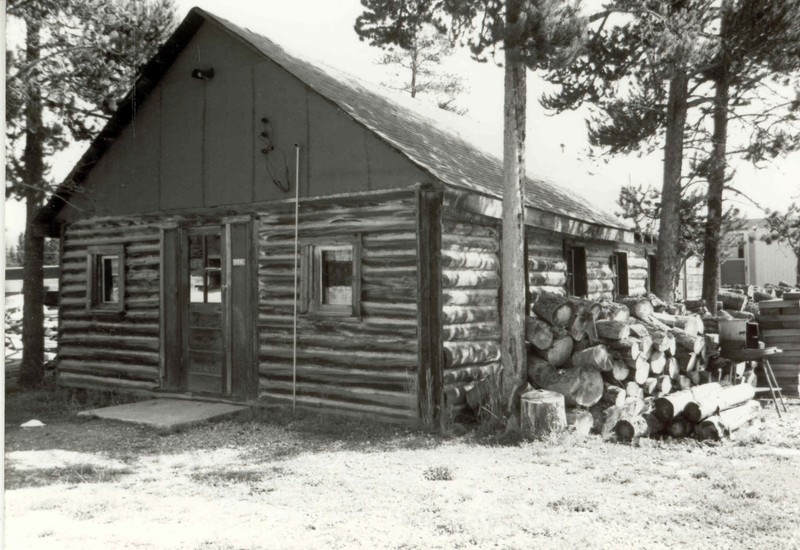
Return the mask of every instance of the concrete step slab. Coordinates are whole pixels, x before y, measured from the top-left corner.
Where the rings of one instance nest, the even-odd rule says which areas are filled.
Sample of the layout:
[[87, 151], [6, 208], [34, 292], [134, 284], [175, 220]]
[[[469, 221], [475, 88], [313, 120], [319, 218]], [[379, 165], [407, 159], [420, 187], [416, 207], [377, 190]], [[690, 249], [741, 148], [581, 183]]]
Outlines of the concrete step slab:
[[152, 427], [164, 433], [179, 431], [197, 424], [213, 420], [217, 420], [247, 413], [251, 407], [230, 404], [176, 399], [155, 399], [78, 412], [78, 416], [89, 417], [130, 423]]

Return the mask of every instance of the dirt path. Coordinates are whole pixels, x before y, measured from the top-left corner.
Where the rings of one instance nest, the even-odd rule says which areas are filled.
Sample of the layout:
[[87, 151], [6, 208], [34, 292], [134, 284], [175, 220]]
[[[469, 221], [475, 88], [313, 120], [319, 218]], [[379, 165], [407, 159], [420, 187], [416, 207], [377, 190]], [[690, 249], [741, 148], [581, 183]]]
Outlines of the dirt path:
[[164, 437], [140, 429], [55, 415], [42, 431], [23, 431], [7, 423], [6, 548], [665, 548], [797, 548], [800, 540], [796, 519], [800, 513], [800, 405], [794, 405], [786, 418], [778, 423], [773, 410], [765, 413], [766, 422], [722, 445], [644, 441], [637, 447], [569, 437], [549, 442], [497, 447], [469, 436], [445, 439], [403, 430], [307, 417], [292, 421], [285, 417], [241, 423], [223, 422]]

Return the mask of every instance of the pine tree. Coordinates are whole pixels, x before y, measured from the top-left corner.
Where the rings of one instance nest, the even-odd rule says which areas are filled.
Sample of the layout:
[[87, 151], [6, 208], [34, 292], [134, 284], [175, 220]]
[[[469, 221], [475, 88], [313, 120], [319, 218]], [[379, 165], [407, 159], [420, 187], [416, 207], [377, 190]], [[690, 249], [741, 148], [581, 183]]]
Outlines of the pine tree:
[[594, 23], [582, 53], [571, 66], [550, 72], [546, 78], [562, 87], [558, 93], [542, 98], [542, 105], [559, 112], [588, 103], [595, 109], [588, 126], [590, 144], [613, 155], [652, 151], [663, 147], [664, 157], [656, 266], [655, 292], [662, 300], [672, 301], [674, 284], [681, 262], [678, 248], [681, 230], [680, 204], [683, 186], [685, 131], [688, 113], [691, 105], [690, 78], [706, 44], [702, 31], [709, 16], [703, 9], [704, 0], [613, 0], [590, 18]]
[[[704, 296], [712, 307], [716, 302], [724, 190], [730, 188], [733, 173], [728, 166], [732, 156], [755, 163], [781, 155], [800, 146], [796, 117], [797, 101], [788, 97], [800, 62], [800, 2], [776, 0], [650, 0], [643, 2], [614, 0], [592, 19], [598, 22], [583, 54], [569, 69], [552, 72], [549, 78], [563, 87], [558, 94], [544, 99], [544, 105], [557, 110], [573, 108], [587, 101], [597, 109], [590, 125], [590, 142], [614, 154], [664, 149], [665, 175], [662, 189], [663, 205], [659, 230], [657, 294], [664, 299], [670, 298], [671, 277], [678, 265], [664, 266], [664, 257], [677, 259], [679, 197], [697, 183], [707, 186], [704, 256]], [[729, 124], [734, 124], [745, 142], [730, 144]], [[691, 160], [681, 170], [684, 149]], [[675, 210], [671, 216], [664, 216], [667, 209]]]
[[[726, 185], [733, 176], [726, 158], [733, 153], [753, 162], [758, 162], [800, 148], [800, 136], [792, 90], [785, 85], [792, 81], [800, 86], [800, 2], [793, 0], [722, 0], [716, 19], [718, 34], [707, 63], [698, 77], [712, 84], [714, 90], [705, 99], [712, 104], [704, 115], [711, 116], [713, 128], [710, 138], [710, 152], [699, 163], [700, 173], [708, 183], [704, 253], [703, 296], [711, 311], [715, 314], [720, 278], [719, 272], [723, 218], [723, 196]], [[730, 143], [732, 135], [728, 128], [732, 123], [750, 134], [745, 143]], [[699, 129], [693, 133], [702, 135], [705, 130]], [[760, 105], [754, 110], [751, 105], [755, 102]]]
[[502, 47], [504, 72], [504, 115], [502, 255], [501, 276], [501, 357], [502, 371], [500, 383], [504, 411], [507, 416], [519, 416], [519, 396], [526, 385], [526, 352], [524, 342], [526, 294], [525, 284], [524, 205], [525, 150], [527, 69], [552, 69], [575, 51], [586, 25], [579, 15], [578, 1], [538, 0], [463, 0], [457, 2], [432, 0], [362, 0], [365, 10], [357, 20], [355, 28], [360, 37], [376, 46], [394, 45], [408, 49], [424, 24], [430, 24], [467, 44], [474, 58], [484, 61]]
[[44, 330], [43, 325], [43, 264], [45, 251], [42, 230], [34, 225], [34, 219], [47, 193], [55, 187], [50, 174], [49, 158], [73, 140], [90, 140], [115, 110], [117, 100], [123, 96], [134, 82], [137, 68], [153, 54], [174, 24], [173, 0], [106, 1], [102, 0], [10, 0], [7, 5], [8, 26], [17, 26], [23, 30], [21, 40], [8, 44], [6, 73], [7, 77], [7, 195], [24, 201], [26, 205], [26, 223], [24, 245], [20, 251], [24, 257], [23, 359], [19, 373], [19, 384], [24, 387], [39, 385], [43, 377]]
[[394, 80], [383, 85], [393, 89], [407, 93], [413, 98], [419, 95], [432, 98], [439, 108], [462, 115], [466, 113], [465, 109], [457, 107], [456, 102], [457, 96], [465, 90], [460, 76], [442, 70], [441, 65], [443, 60], [453, 54], [453, 45], [447, 37], [431, 25], [424, 25], [414, 38], [410, 48], [388, 47], [378, 62], [383, 65], [399, 67]]
[[[701, 189], [683, 193], [678, 204], [678, 211], [680, 220], [677, 245], [678, 269], [670, 282], [673, 290], [677, 288], [681, 269], [689, 258], [702, 258], [704, 254], [706, 217], [705, 211], [706, 195]], [[658, 230], [663, 202], [659, 191], [653, 188], [640, 186], [625, 186], [621, 188], [617, 203], [621, 208], [616, 214], [632, 221], [636, 232], [649, 237], [655, 236]], [[723, 211], [720, 240], [720, 248], [725, 249], [736, 244], [737, 232], [746, 228], [746, 220], [739, 209], [730, 206]]]

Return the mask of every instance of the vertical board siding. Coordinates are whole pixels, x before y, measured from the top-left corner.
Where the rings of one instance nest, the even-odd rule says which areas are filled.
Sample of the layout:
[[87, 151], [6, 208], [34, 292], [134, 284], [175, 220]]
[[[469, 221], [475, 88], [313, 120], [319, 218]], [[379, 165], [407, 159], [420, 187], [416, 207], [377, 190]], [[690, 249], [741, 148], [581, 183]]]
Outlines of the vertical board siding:
[[499, 220], [464, 213], [452, 208], [445, 208], [442, 221], [442, 295], [444, 366], [443, 380], [444, 384], [445, 405], [453, 414], [465, 407], [466, 400], [465, 387], [498, 371], [500, 358], [500, 319], [499, 315], [500, 263], [500, 225]]
[[[418, 416], [416, 395], [418, 356], [417, 319], [417, 244], [414, 193], [407, 191], [387, 198], [336, 199], [301, 203], [298, 228], [299, 238], [312, 243], [314, 237], [360, 235], [361, 245], [361, 317], [338, 317], [299, 313], [297, 335], [296, 401], [298, 406], [391, 421], [411, 422]], [[259, 301], [258, 328], [259, 350], [259, 398], [291, 404], [293, 397], [294, 240], [294, 205], [282, 205], [259, 216], [258, 275]]]
[[[60, 277], [59, 350], [57, 361], [58, 380], [61, 385], [102, 389], [137, 390], [152, 390], [158, 388], [160, 380], [160, 335], [159, 331], [160, 307], [160, 233], [157, 227], [140, 223], [128, 218], [87, 220], [74, 223], [65, 228], [63, 235], [62, 269]], [[88, 247], [104, 245], [123, 245], [125, 258], [124, 273], [124, 312], [91, 311], [87, 309], [87, 293]]]

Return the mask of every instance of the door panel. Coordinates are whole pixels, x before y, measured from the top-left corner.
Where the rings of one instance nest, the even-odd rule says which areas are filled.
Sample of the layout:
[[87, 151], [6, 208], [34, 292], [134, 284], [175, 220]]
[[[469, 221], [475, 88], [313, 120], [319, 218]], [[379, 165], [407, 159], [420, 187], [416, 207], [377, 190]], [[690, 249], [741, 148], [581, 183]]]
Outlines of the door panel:
[[187, 235], [188, 249], [188, 265], [184, 266], [188, 273], [188, 302], [187, 306], [185, 352], [187, 372], [186, 387], [189, 392], [220, 394], [225, 392], [223, 329], [223, 319], [224, 259], [221, 227], [190, 230]]

